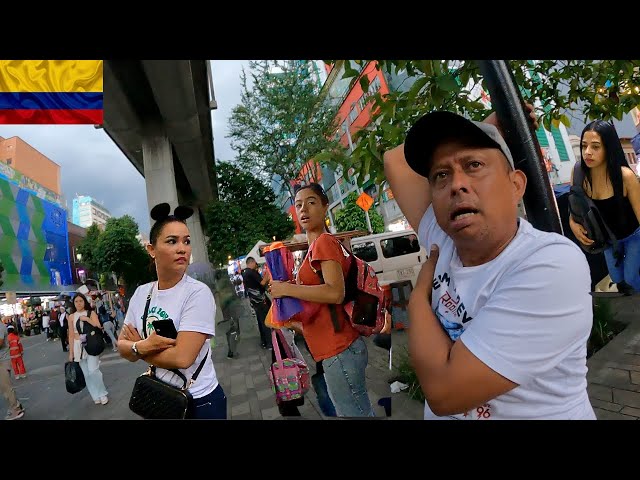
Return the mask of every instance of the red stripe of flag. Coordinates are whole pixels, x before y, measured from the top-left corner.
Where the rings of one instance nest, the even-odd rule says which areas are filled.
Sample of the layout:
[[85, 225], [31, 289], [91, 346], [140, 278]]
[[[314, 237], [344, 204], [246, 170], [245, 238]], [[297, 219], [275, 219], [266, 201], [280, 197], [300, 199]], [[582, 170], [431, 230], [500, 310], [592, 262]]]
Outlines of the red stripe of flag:
[[103, 109], [87, 110], [42, 109], [30, 109], [8, 110], [0, 109], [0, 124], [103, 124]]

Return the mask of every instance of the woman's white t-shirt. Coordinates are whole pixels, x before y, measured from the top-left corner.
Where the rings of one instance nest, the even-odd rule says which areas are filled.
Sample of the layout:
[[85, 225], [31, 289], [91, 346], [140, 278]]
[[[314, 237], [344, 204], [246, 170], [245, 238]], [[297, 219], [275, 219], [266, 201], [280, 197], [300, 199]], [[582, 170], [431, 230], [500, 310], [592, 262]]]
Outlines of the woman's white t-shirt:
[[[189, 382], [205, 355], [209, 355], [195, 382], [189, 390], [193, 398], [200, 398], [212, 392], [218, 385], [215, 369], [211, 357], [210, 344], [208, 340], [215, 334], [215, 324], [216, 304], [212, 293], [207, 285], [184, 274], [182, 279], [172, 288], [158, 291], [156, 282], [148, 283], [137, 288], [131, 299], [125, 320], [125, 324], [134, 326], [143, 338], [142, 329], [144, 310], [149, 292], [153, 285], [153, 292], [149, 308], [146, 325], [148, 335], [153, 332], [152, 321], [163, 319], [172, 319], [177, 331], [186, 331], [199, 332], [207, 335], [207, 339], [199, 352], [193, 365], [180, 371]], [[157, 368], [156, 375], [159, 379], [180, 387], [184, 384], [179, 376], [165, 369]]]

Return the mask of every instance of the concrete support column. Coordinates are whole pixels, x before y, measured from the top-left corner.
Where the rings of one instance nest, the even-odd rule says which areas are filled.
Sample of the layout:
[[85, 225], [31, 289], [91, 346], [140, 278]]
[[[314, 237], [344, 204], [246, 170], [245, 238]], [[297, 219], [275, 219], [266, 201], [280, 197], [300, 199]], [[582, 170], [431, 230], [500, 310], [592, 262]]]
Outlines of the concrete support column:
[[198, 209], [195, 209], [194, 214], [187, 221], [187, 225], [189, 229], [191, 237], [192, 253], [192, 263], [200, 262], [209, 264], [209, 262], [206, 247], [205, 237], [199, 214]]
[[[171, 144], [168, 138], [160, 126], [156, 126], [147, 128], [144, 133], [142, 141], [144, 171], [147, 195], [147, 199], [149, 211], [156, 205], [164, 202], [169, 203], [171, 207], [171, 212], [178, 204], [178, 198], [173, 161]], [[151, 219], [151, 226], [155, 222]]]

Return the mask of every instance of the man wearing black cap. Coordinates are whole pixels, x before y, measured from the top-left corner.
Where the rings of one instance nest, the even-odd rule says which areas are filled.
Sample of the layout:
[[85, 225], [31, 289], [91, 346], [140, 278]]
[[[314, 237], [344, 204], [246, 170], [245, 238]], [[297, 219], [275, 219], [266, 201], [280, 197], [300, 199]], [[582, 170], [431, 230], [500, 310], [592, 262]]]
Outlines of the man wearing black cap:
[[494, 114], [482, 124], [449, 112], [433, 112], [419, 119], [409, 131], [404, 144], [384, 154], [385, 172], [400, 207], [430, 255], [418, 278], [409, 303], [410, 329], [409, 344], [412, 361], [425, 395], [425, 419], [596, 419], [586, 391], [586, 345], [592, 326], [589, 265], [579, 248], [561, 235], [539, 231], [517, 213], [526, 187], [526, 175], [515, 167], [512, 155], [499, 132]]

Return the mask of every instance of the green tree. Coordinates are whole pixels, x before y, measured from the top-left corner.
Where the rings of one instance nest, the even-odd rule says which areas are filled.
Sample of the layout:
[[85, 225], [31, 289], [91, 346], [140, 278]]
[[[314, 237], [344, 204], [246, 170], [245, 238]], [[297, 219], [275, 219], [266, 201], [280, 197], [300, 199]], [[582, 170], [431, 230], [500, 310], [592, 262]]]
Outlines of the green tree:
[[213, 265], [227, 264], [229, 254], [233, 258], [246, 254], [259, 240], [270, 242], [274, 236], [278, 239], [285, 239], [293, 233], [294, 227], [292, 220], [274, 205], [275, 196], [273, 191], [258, 179], [240, 168], [229, 163], [217, 162], [217, 172], [219, 199], [211, 203], [206, 210], [206, 234], [209, 238], [207, 246], [209, 257]]
[[109, 273], [114, 272], [118, 278], [122, 276], [128, 285], [140, 284], [151, 280], [151, 274], [144, 263], [149, 259], [145, 250], [136, 238], [139, 232], [137, 223], [128, 215], [118, 218], [111, 218], [107, 220], [104, 232], [100, 235], [95, 252], [98, 267], [97, 271], [101, 273]]
[[82, 255], [82, 263], [87, 266], [90, 270], [96, 274], [100, 273], [98, 262], [97, 250], [100, 237], [102, 233], [95, 222], [87, 230], [86, 235], [82, 242], [77, 247], [77, 252]]
[[[388, 74], [392, 73], [404, 78], [401, 87], [384, 94], [379, 91], [369, 97], [368, 102], [372, 103], [373, 119], [368, 128], [360, 130], [352, 137], [356, 147], [350, 156], [345, 150], [340, 156], [334, 151], [321, 154], [316, 158], [330, 158], [347, 170], [354, 167], [360, 186], [368, 175], [380, 185], [384, 180], [383, 153], [403, 142], [407, 131], [419, 117], [433, 110], [444, 109], [468, 115], [472, 119], [483, 120], [489, 112], [479, 100], [477, 86], [482, 86], [482, 76], [477, 62], [456, 60], [331, 60], [335, 68], [344, 68], [343, 78], [352, 78], [352, 85], [358, 81], [365, 92], [369, 90], [369, 79], [361, 73], [368, 62], [376, 62], [376, 68]], [[519, 60], [509, 62], [524, 99], [532, 103], [539, 101], [541, 106], [537, 112], [539, 120], [548, 129], [561, 123], [569, 126], [573, 117], [588, 121], [595, 119], [622, 119], [623, 115], [640, 104], [640, 60], [554, 60], [532, 61]]]
[[[321, 151], [332, 152], [342, 148], [335, 139], [337, 107], [321, 100], [320, 87], [309, 73], [306, 61], [261, 61], [250, 63], [250, 74], [252, 81], [249, 86], [244, 69], [241, 75], [242, 92], [240, 104], [235, 107], [229, 120], [231, 147], [238, 152], [237, 163], [247, 171], [254, 172], [267, 182], [279, 177], [283, 187], [293, 194], [291, 182], [297, 179], [304, 165]], [[310, 172], [312, 181], [318, 181], [316, 170]]]
[[[355, 192], [351, 192], [346, 199], [344, 208], [340, 209], [335, 216], [335, 222], [338, 231], [363, 230], [368, 230], [365, 211], [356, 204], [358, 196]], [[373, 207], [369, 209], [369, 215], [373, 233], [384, 233], [384, 221], [382, 216]]]

